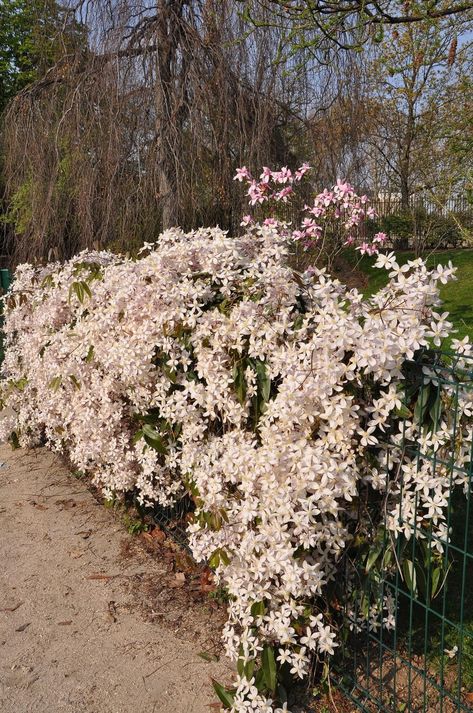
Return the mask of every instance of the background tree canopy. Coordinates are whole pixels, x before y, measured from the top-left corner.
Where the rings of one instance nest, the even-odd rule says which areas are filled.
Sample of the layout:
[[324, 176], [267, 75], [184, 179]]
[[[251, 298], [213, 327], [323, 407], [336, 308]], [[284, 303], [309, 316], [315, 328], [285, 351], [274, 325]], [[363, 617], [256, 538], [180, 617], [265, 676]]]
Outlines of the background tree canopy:
[[406, 210], [414, 196], [427, 194], [436, 204], [465, 191], [471, 176], [471, 26], [473, 1], [333, 2], [250, 0], [77, 0], [6, 0], [0, 9], [0, 103], [4, 108], [3, 152], [4, 198], [4, 251], [13, 262], [48, 257], [67, 257], [83, 247], [105, 246], [128, 251], [155, 239], [162, 227], [180, 224], [186, 229], [213, 224], [237, 231], [245, 198], [233, 180], [236, 166], [246, 164], [256, 171], [263, 165], [297, 164], [307, 159], [314, 168], [311, 180], [318, 189], [342, 176], [373, 196], [396, 194]]
[[0, 7], [0, 111], [4, 110], [5, 104], [23, 88], [38, 79], [66, 52], [74, 51], [79, 41], [83, 41], [83, 29], [63, 7], [54, 0], [2, 0]]

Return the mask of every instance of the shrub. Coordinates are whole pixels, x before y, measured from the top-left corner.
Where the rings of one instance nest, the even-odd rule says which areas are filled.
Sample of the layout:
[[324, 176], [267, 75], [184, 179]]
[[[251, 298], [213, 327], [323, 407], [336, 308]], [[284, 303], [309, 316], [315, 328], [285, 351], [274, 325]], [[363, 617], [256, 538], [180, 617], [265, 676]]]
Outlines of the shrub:
[[[177, 228], [166, 232], [136, 260], [104, 253], [84, 252], [68, 262], [40, 267], [21, 265], [6, 301], [6, 352], [1, 389], [3, 406], [12, 409], [0, 426], [13, 445], [32, 446], [42, 443], [69, 456], [76, 469], [91, 473], [108, 496], [134, 489], [140, 502], [169, 504], [189, 492], [197, 506], [189, 531], [194, 557], [209, 562], [229, 594], [228, 620], [223, 633], [226, 652], [237, 664], [238, 676], [233, 690], [214, 684], [223, 703], [235, 711], [287, 710], [282, 681], [307, 675], [312, 659], [329, 659], [337, 647], [336, 618], [330, 612], [328, 585], [336, 579], [343, 553], [361, 529], [370, 533], [372, 512], [363, 504], [371, 500], [381, 515], [388, 494], [391, 506], [387, 523], [394, 537], [400, 536], [398, 510], [403, 507], [402, 536], [411, 537], [426, 527], [447, 538], [443, 509], [450, 484], [451, 466], [433, 475], [429, 458], [418, 461], [402, 445], [403, 432], [415, 440], [424, 428], [414, 414], [402, 408], [403, 362], [432, 340], [439, 345], [451, 326], [438, 311], [438, 282], [452, 278], [452, 267], [428, 271], [420, 259], [400, 267], [392, 254], [378, 257], [377, 267], [389, 270], [390, 283], [368, 300], [316, 268], [299, 275], [287, 266], [292, 239], [285, 228], [259, 226], [235, 240], [216, 228], [185, 234]], [[452, 466], [469, 458], [459, 421], [453, 437], [447, 421], [442, 421], [434, 442], [425, 436], [425, 451], [453, 448]], [[381, 625], [394, 626], [392, 603], [386, 600], [385, 610], [367, 613]], [[415, 497], [426, 512], [418, 524], [411, 506]], [[403, 488], [399, 489], [399, 470], [410, 473]], [[471, 413], [471, 404], [464, 400], [461, 413]]]
[[460, 247], [462, 242], [466, 240], [470, 230], [469, 225], [468, 215], [459, 213], [443, 216], [439, 214], [430, 214], [420, 207], [413, 210], [399, 213], [388, 214], [377, 219], [375, 223], [376, 227], [388, 235], [395, 249], [415, 249], [417, 254], [421, 254], [427, 250], [455, 248]]

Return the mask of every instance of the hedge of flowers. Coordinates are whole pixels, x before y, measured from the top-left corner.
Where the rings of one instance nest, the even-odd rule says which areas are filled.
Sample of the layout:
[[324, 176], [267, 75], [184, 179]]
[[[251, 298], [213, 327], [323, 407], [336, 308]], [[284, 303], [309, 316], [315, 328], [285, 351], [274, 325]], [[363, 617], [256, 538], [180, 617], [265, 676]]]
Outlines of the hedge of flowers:
[[[419, 258], [399, 267], [393, 254], [379, 256], [376, 265], [390, 273], [387, 286], [368, 299], [316, 268], [299, 275], [288, 265], [293, 239], [286, 225], [253, 225], [242, 237], [232, 238], [218, 228], [185, 233], [176, 228], [165, 232], [136, 259], [100, 252], [84, 252], [64, 264], [20, 265], [5, 304], [6, 354], [1, 385], [2, 405], [9, 408], [1, 423], [1, 435], [16, 445], [29, 447], [44, 443], [67, 456], [78, 469], [91, 473], [108, 497], [133, 489], [143, 504], [172, 504], [187, 492], [196, 506], [188, 531], [195, 560], [208, 562], [229, 594], [228, 619], [223, 635], [226, 652], [237, 664], [238, 676], [232, 690], [215, 684], [223, 705], [235, 711], [287, 711], [281, 682], [284, 676], [304, 678], [314, 660], [330, 658], [339, 643], [325, 593], [337, 574], [341, 557], [360, 527], [362, 493], [390, 494], [393, 505], [386, 524], [395, 536], [409, 536], [427, 524], [444, 539], [446, 525], [443, 515], [452, 467], [432, 474], [429, 458], [420, 465], [401, 445], [407, 429], [413, 439], [422, 427], [401, 403], [404, 385], [403, 364], [423, 346], [446, 337], [451, 326], [439, 310], [439, 285], [454, 275], [451, 267], [429, 271]], [[469, 419], [453, 431], [442, 419], [434, 439], [422, 431], [426, 450], [454, 447], [455, 463], [465, 463], [467, 438], [459, 438]], [[382, 625], [393, 626], [395, 614], [389, 601], [381, 611], [369, 613]], [[471, 415], [471, 403], [465, 397], [461, 414]], [[404, 488], [399, 488], [399, 470], [406, 474]], [[457, 344], [471, 354], [468, 343]], [[402, 526], [397, 511], [403, 507]]]

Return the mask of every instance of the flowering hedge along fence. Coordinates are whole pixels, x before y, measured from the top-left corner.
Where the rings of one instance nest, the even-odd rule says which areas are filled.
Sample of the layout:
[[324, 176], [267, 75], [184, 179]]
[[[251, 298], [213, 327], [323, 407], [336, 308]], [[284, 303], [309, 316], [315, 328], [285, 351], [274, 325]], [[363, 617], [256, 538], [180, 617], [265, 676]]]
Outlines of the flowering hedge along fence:
[[[289, 228], [271, 224], [251, 227], [241, 238], [230, 238], [217, 227], [185, 234], [177, 228], [165, 232], [136, 259], [100, 252], [84, 252], [64, 264], [20, 265], [5, 304], [6, 354], [0, 391], [3, 405], [9, 409], [1, 423], [1, 434], [17, 447], [44, 444], [67, 455], [76, 467], [91, 474], [107, 496], [134, 490], [141, 503], [169, 505], [189, 493], [196, 505], [188, 535], [195, 560], [208, 562], [229, 594], [228, 621], [222, 633], [226, 652], [237, 665], [238, 675], [232, 689], [214, 684], [224, 707], [237, 711], [287, 711], [286, 682], [306, 676], [313, 662], [328, 662], [338, 646], [337, 620], [328, 595], [346, 550], [363, 531], [374, 540], [387, 494], [391, 507], [384, 524], [394, 538], [420, 536], [427, 526], [446, 538], [444, 512], [452, 467], [468, 458], [462, 436], [471, 414], [471, 402], [465, 401], [454, 432], [446, 420], [431, 434], [421, 413], [402, 404], [404, 362], [432, 340], [439, 344], [451, 327], [439, 311], [438, 284], [452, 278], [452, 267], [429, 271], [420, 259], [399, 267], [393, 255], [379, 255], [377, 266], [390, 272], [387, 286], [368, 299], [316, 268], [299, 275], [287, 265], [293, 244]], [[432, 473], [429, 459], [419, 467], [402, 443], [406, 430], [412, 439], [424, 439], [424, 452], [453, 452], [453, 462]], [[395, 627], [395, 611], [387, 598], [382, 608], [365, 610], [379, 626]], [[369, 572], [375, 567], [370, 553], [361, 548]], [[471, 354], [468, 343], [455, 345]], [[402, 527], [400, 532], [398, 513], [402, 506]]]

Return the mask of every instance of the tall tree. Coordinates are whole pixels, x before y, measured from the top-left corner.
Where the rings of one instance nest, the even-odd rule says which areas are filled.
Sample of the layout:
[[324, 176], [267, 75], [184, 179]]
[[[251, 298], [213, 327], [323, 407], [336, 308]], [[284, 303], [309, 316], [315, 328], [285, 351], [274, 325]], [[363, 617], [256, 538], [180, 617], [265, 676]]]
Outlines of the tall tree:
[[[386, 188], [400, 192], [402, 208], [408, 210], [411, 195], [428, 187], [432, 188], [441, 184], [447, 157], [445, 143], [442, 139], [445, 127], [439, 120], [440, 115], [446, 118], [442, 108], [451, 97], [453, 88], [458, 88], [458, 77], [465, 77], [466, 64], [471, 53], [471, 46], [466, 40], [458, 47], [458, 36], [467, 28], [457, 17], [440, 20], [429, 20], [388, 29], [371, 62], [372, 96], [378, 107], [378, 115], [374, 130], [369, 139], [385, 166]], [[450, 113], [455, 114], [455, 104]]]
[[224, 228], [234, 227], [243, 200], [233, 183], [234, 167], [245, 162], [256, 168], [264, 163], [295, 162], [290, 140], [302, 125], [300, 111], [306, 74], [286, 76], [283, 66], [275, 64], [280, 43], [280, 31], [265, 27], [243, 39], [245, 27], [231, 0], [123, 0], [119, 3], [86, 0], [74, 9], [91, 30], [88, 51], [65, 52], [49, 71], [14, 99], [7, 112], [5, 134], [10, 217], [15, 227], [17, 260], [46, 255], [53, 248], [59, 257], [94, 244], [129, 248], [158, 236], [159, 230], [179, 223], [187, 228], [218, 223]]

